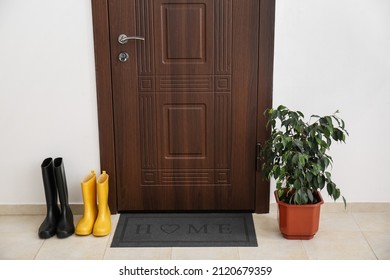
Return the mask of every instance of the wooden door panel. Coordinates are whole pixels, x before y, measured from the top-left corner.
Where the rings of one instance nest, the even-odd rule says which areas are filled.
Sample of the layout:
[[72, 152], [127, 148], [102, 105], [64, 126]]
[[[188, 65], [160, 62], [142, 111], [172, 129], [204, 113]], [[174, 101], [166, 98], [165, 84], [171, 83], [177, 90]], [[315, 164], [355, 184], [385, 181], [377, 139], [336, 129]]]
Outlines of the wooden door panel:
[[[232, 1], [227, 0], [110, 0], [111, 26], [111, 50], [113, 75], [115, 139], [119, 211], [144, 210], [253, 210], [255, 200], [255, 160], [257, 103], [259, 2], [255, 0]], [[125, 32], [129, 35], [145, 36], [145, 41], [130, 41], [124, 45], [117, 44], [117, 35]], [[114, 59], [123, 51], [129, 52], [130, 59], [125, 64]]]
[[156, 73], [161, 75], [179, 73], [179, 74], [188, 73], [192, 75], [199, 74], [213, 74], [213, 33], [213, 13], [214, 5], [213, 0], [179, 0], [173, 1], [157, 0], [153, 2], [154, 8], [155, 51], [156, 59]]
[[157, 98], [158, 121], [157, 122], [157, 134], [159, 137], [159, 157], [158, 162], [160, 168], [182, 169], [195, 168], [214, 168], [213, 143], [213, 130], [214, 126], [213, 113], [213, 99], [211, 94], [207, 93], [197, 93], [196, 95], [188, 94], [159, 94]]
[[[259, 0], [252, 4], [244, 0], [231, 1], [223, 0], [214, 0], [213, 40], [214, 72], [205, 76], [212, 76], [214, 89], [214, 107], [227, 108], [219, 111], [219, 117], [215, 117], [215, 139], [214, 155], [216, 162], [216, 168], [221, 170], [218, 175], [221, 185], [228, 177], [231, 182], [231, 187], [207, 188], [164, 186], [164, 192], [152, 187], [148, 188], [140, 187], [136, 184], [146, 185], [157, 177], [170, 175], [164, 171], [141, 172], [142, 169], [152, 170], [157, 168], [157, 158], [152, 154], [157, 154], [157, 135], [150, 132], [156, 126], [157, 120], [156, 112], [148, 113], [150, 109], [156, 107], [156, 92], [168, 91], [178, 87], [177, 92], [184, 86], [179, 83], [169, 88], [164, 87], [166, 78], [171, 76], [170, 71], [163, 75], [155, 75], [155, 29], [153, 0], [91, 0], [94, 34], [96, 78], [98, 105], [100, 156], [102, 168], [110, 174], [110, 192], [109, 201], [112, 212], [130, 210], [205, 209], [248, 209], [252, 206], [242, 206], [237, 203], [247, 191], [246, 182], [242, 182], [243, 188], [235, 187], [240, 177], [252, 176], [251, 173], [240, 171], [242, 162], [252, 162], [245, 153], [252, 150], [252, 140], [243, 141], [236, 138], [235, 133], [242, 132], [238, 126], [244, 127], [254, 122], [236, 120], [237, 115], [242, 116], [246, 113], [235, 113], [236, 107], [253, 105], [253, 98], [237, 98], [235, 91], [243, 85], [242, 92], [252, 87], [246, 79], [257, 79], [257, 141], [263, 143], [269, 134], [265, 129], [264, 110], [272, 105], [272, 85], [275, 0]], [[237, 43], [237, 36], [249, 37], [250, 33], [259, 34], [259, 47], [252, 53], [250, 74], [258, 67], [257, 77], [247, 75], [234, 68], [241, 63], [234, 62], [237, 53], [247, 42]], [[269, 187], [260, 172], [256, 172], [256, 213], [265, 213], [269, 212]], [[143, 35], [147, 40], [129, 43], [125, 46], [118, 45], [117, 37], [121, 33]], [[121, 64], [116, 61], [120, 51], [127, 51], [131, 56], [127, 64]], [[236, 15], [246, 11], [251, 10], [244, 21]], [[187, 49], [181, 52], [181, 56], [196, 56]], [[210, 83], [197, 91], [210, 92]], [[250, 17], [258, 11], [259, 17], [257, 23]], [[245, 145], [244, 149], [236, 151], [234, 145]], [[224, 167], [229, 168], [231, 172], [223, 172]], [[231, 138], [217, 136], [231, 134]], [[146, 159], [145, 150], [151, 151]], [[184, 172], [191, 172], [192, 170], [180, 169]], [[181, 92], [192, 92], [187, 88]], [[198, 40], [197, 45], [201, 46], [202, 41]], [[236, 162], [236, 158], [242, 158], [240, 162]], [[235, 72], [240, 74], [237, 79]], [[240, 85], [240, 78], [244, 79]], [[148, 192], [156, 194], [150, 196]], [[239, 100], [241, 105], [235, 103]]]

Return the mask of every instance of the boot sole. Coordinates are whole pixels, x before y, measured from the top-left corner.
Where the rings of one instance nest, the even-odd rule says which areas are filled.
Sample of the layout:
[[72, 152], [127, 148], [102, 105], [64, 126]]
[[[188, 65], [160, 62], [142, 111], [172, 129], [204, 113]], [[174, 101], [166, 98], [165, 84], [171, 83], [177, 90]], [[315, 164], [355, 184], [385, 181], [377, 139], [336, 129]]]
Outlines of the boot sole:
[[66, 238], [72, 235], [73, 235], [74, 232], [73, 231], [71, 232], [57, 232], [57, 237], [61, 239]]
[[55, 232], [51, 233], [44, 232], [40, 232], [39, 234], [39, 238], [42, 239], [48, 239], [52, 237], [56, 234]]

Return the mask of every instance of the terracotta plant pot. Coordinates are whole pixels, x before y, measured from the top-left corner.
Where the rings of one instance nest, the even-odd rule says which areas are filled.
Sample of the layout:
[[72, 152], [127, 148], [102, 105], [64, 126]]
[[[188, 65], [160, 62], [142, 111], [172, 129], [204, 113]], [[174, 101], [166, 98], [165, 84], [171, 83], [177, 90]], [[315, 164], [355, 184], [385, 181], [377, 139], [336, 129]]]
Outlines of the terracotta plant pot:
[[312, 239], [317, 232], [319, 227], [320, 213], [320, 207], [324, 202], [321, 194], [317, 191], [319, 202], [315, 204], [299, 205], [293, 205], [282, 202], [278, 199], [277, 190], [274, 193], [278, 207], [278, 211], [279, 229], [282, 234], [286, 239], [290, 239], [307, 240]]

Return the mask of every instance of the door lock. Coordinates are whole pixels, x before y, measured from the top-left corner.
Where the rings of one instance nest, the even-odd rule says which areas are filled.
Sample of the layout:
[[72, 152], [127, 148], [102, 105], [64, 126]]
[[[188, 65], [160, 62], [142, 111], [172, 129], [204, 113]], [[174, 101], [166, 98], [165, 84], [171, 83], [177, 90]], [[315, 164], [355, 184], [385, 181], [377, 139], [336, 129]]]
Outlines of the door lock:
[[125, 62], [129, 59], [129, 54], [126, 52], [122, 52], [120, 53], [118, 58], [120, 62], [124, 63]]

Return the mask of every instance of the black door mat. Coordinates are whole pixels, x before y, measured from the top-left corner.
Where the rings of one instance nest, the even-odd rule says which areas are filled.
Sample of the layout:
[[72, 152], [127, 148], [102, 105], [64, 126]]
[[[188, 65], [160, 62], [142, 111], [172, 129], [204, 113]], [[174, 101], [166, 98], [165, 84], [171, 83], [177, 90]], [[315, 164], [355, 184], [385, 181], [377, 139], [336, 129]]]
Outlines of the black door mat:
[[121, 214], [116, 228], [111, 247], [258, 247], [257, 242], [252, 215], [251, 213], [178, 213], [139, 214], [132, 213], [130, 214]]

